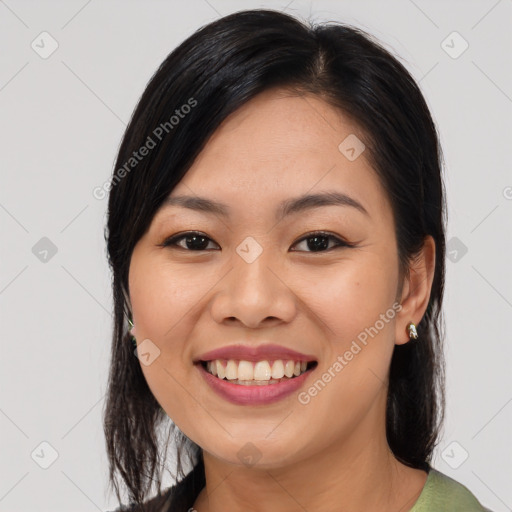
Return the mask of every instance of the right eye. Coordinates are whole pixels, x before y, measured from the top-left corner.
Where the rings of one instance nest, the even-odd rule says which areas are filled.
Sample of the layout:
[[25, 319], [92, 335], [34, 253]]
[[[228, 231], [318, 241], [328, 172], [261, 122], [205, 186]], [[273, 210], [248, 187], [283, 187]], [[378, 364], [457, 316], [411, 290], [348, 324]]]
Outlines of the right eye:
[[[194, 252], [207, 250], [206, 248], [208, 245], [208, 241], [214, 242], [208, 237], [202, 233], [198, 232], [191, 231], [172, 236], [165, 240], [161, 245], [164, 247], [175, 247]], [[178, 244], [184, 239], [184, 245]]]

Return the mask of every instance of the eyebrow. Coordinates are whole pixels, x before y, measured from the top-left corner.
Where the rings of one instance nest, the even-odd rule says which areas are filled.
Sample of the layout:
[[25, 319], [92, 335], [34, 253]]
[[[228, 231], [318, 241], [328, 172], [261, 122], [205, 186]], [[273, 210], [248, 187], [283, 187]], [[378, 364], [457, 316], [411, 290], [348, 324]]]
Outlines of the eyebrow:
[[[312, 209], [324, 206], [338, 206], [351, 207], [370, 217], [369, 213], [359, 201], [343, 193], [333, 191], [314, 194], [307, 194], [282, 201], [278, 206], [276, 213], [276, 220], [280, 221], [287, 216]], [[163, 206], [177, 206], [207, 213], [211, 213], [225, 217], [229, 217], [231, 211], [230, 207], [222, 203], [206, 198], [195, 196], [179, 195], [181, 196], [169, 196]]]

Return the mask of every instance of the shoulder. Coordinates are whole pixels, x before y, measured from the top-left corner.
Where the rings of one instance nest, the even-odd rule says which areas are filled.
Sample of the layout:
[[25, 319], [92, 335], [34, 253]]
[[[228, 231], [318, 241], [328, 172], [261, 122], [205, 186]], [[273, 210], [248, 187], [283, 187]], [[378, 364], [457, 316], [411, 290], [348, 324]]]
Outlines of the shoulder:
[[423, 490], [420, 496], [410, 512], [489, 512], [493, 512], [484, 507], [471, 492], [467, 487], [441, 472], [431, 468]]
[[128, 505], [122, 506], [110, 512], [189, 512], [193, 511], [192, 505], [200, 491], [205, 486], [204, 477], [202, 470], [202, 466], [197, 466], [184, 477], [184, 478], [173, 485], [165, 489], [155, 496], [144, 502], [142, 510], [134, 503], [129, 503]]

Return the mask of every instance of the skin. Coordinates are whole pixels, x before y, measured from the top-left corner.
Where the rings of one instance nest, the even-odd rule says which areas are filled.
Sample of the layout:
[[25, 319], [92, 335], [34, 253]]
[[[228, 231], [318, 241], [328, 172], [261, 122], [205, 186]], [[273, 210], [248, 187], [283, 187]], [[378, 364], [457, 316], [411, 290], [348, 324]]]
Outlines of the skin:
[[[134, 249], [130, 265], [129, 288], [137, 342], [148, 339], [160, 349], [160, 355], [148, 366], [140, 364], [149, 386], [166, 413], [187, 436], [203, 448], [207, 483], [193, 507], [200, 512], [217, 512], [230, 510], [287, 512], [305, 510], [324, 512], [389, 511], [409, 511], [425, 484], [427, 473], [401, 465], [392, 455], [385, 438], [385, 410], [389, 367], [394, 345], [409, 342], [406, 326], [411, 321], [418, 325], [427, 308], [435, 266], [435, 243], [427, 236], [423, 250], [411, 265], [409, 277], [401, 285], [391, 205], [364, 153], [350, 162], [337, 147], [351, 133], [363, 139], [360, 129], [340, 112], [314, 95], [297, 96], [278, 89], [261, 93], [224, 121], [171, 195], [198, 195], [226, 203], [233, 210], [229, 218], [175, 206], [162, 208]], [[306, 406], [298, 401], [295, 393], [273, 404], [259, 406], [235, 405], [214, 394], [191, 361], [204, 352], [238, 342], [255, 345], [274, 343], [314, 356], [319, 364], [301, 391], [312, 385], [349, 347], [364, 329], [371, 326], [398, 301], [402, 308]], [[333, 190], [350, 195], [364, 206], [370, 216], [348, 206], [324, 206], [287, 217], [276, 224], [274, 211], [280, 201], [308, 193]], [[207, 249], [199, 252], [182, 240], [177, 248], [160, 246], [171, 235], [192, 230], [199, 231], [209, 238]], [[316, 230], [324, 230], [357, 246], [318, 250], [303, 237]], [[235, 250], [247, 236], [253, 237], [264, 251], [253, 263], [247, 263]], [[255, 465], [244, 465], [237, 452], [252, 442], [260, 458]]]

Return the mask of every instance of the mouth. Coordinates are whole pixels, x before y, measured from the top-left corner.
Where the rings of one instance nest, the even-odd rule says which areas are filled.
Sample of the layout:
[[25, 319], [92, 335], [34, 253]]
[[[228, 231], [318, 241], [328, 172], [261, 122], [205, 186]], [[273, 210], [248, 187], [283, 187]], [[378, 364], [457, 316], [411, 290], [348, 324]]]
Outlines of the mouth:
[[285, 360], [260, 360], [252, 361], [232, 359], [214, 359], [210, 360], [198, 360], [195, 365], [207, 385], [220, 397], [236, 405], [249, 406], [265, 406], [282, 400], [300, 390], [306, 383], [309, 377], [318, 365], [317, 361]]
[[200, 360], [198, 363], [207, 373], [219, 380], [242, 386], [261, 386], [276, 385], [286, 381], [291, 381], [313, 370], [319, 364], [315, 361], [307, 361], [287, 359], [264, 360], [254, 361], [227, 359], [216, 359], [212, 360]]
[[240, 343], [226, 346], [212, 350], [197, 357], [193, 362], [204, 382], [220, 397], [236, 405], [254, 406], [271, 404], [289, 397], [304, 387], [319, 364], [314, 355], [308, 355], [277, 344], [267, 344], [256, 346]]

